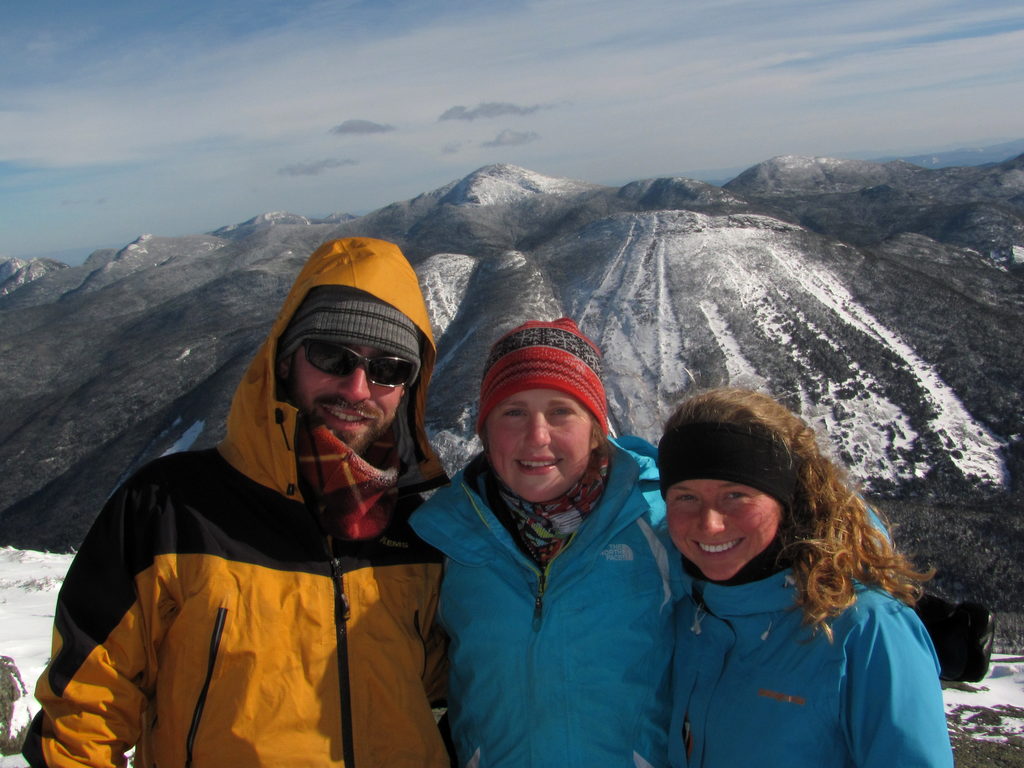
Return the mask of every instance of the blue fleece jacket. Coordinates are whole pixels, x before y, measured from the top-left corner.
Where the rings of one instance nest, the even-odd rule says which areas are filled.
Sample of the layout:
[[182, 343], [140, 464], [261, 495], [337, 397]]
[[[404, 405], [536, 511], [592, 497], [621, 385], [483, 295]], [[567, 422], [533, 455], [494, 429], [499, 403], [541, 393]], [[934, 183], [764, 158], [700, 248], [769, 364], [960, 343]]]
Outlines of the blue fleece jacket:
[[[757, 582], [728, 587], [683, 578], [689, 597], [679, 601], [670, 752], [673, 767], [736, 768], [768, 766], [886, 768], [949, 767], [953, 765], [938, 674], [938, 664], [930, 638], [913, 610], [882, 591], [858, 587], [857, 602], [832, 622], [834, 641], [830, 643], [823, 633], [812, 635], [802, 623], [802, 611], [794, 608], [795, 588], [789, 570]], [[684, 744], [688, 733], [693, 750], [687, 762]]]
[[678, 591], [678, 557], [670, 557], [653, 447], [637, 438], [620, 438], [612, 456], [611, 469], [603, 496], [572, 539], [543, 571], [525, 556], [463, 471], [415, 512], [411, 522], [418, 535], [447, 555], [438, 619], [450, 636], [449, 714], [460, 766], [527, 768], [667, 765], [666, 735], [671, 704], [668, 690], [673, 638], [673, 583]]

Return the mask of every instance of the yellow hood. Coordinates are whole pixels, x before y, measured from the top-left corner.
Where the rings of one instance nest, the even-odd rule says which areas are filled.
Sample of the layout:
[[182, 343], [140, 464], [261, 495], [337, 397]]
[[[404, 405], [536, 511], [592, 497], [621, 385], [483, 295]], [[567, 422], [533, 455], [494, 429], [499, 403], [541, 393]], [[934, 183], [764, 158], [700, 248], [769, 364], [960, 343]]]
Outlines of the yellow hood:
[[301, 303], [312, 288], [323, 285], [346, 285], [365, 291], [395, 307], [409, 317], [421, 331], [425, 340], [421, 354], [421, 367], [417, 381], [411, 386], [395, 419], [399, 448], [406, 469], [399, 483], [400, 487], [418, 490], [435, 487], [448, 479], [427, 438], [424, 423], [428, 386], [435, 361], [436, 351], [427, 310], [416, 274], [397, 246], [389, 242], [366, 238], [350, 238], [326, 242], [312, 254], [295, 281], [267, 338], [259, 349], [236, 390], [229, 413], [226, 437], [218, 447], [222, 455], [238, 470], [257, 482], [287, 495], [298, 497], [296, 460], [293, 452], [297, 409], [278, 397], [275, 360], [278, 340]]

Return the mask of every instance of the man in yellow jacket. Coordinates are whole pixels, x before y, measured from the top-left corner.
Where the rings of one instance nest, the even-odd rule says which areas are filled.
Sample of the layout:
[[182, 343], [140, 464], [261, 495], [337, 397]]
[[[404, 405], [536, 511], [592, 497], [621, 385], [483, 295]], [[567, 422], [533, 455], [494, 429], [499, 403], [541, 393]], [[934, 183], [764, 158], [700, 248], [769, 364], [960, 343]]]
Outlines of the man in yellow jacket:
[[418, 539], [406, 523], [422, 492], [448, 480], [424, 433], [424, 408], [436, 350], [416, 274], [395, 245], [374, 239], [348, 239], [326, 243], [312, 255], [294, 284], [271, 331], [239, 384], [230, 408], [226, 439], [215, 449], [166, 455], [140, 470], [111, 496], [80, 548], [58, 597], [52, 659], [36, 688], [43, 709], [34, 721], [23, 752], [32, 766], [123, 766], [133, 746], [135, 766], [210, 768], [267, 766], [440, 768], [450, 763], [430, 707], [444, 695], [444, 647], [434, 624], [441, 557]]

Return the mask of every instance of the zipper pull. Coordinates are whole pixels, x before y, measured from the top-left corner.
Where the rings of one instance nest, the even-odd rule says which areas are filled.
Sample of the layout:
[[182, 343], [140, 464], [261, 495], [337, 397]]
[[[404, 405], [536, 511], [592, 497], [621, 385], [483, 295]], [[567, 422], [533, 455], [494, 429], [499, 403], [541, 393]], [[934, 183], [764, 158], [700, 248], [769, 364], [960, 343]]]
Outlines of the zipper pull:
[[286, 449], [290, 452], [292, 450], [288, 434], [285, 430], [284, 425], [286, 418], [283, 410], [279, 407], [275, 409], [274, 416], [275, 422], [280, 428]]
[[698, 588], [698, 584], [694, 582], [691, 594], [696, 604], [696, 608], [693, 622], [689, 630], [696, 635], [700, 635], [702, 630], [701, 625], [704, 616], [709, 613], [705, 602], [703, 598], [703, 588]]
[[535, 598], [534, 612], [532, 625], [535, 632], [539, 630], [542, 617], [543, 600], [543, 596], [546, 589], [547, 573], [546, 569], [539, 574], [537, 591]]
[[332, 557], [330, 561], [332, 576], [336, 584], [336, 594], [342, 608], [342, 618], [346, 623], [350, 618], [350, 605], [348, 597], [343, 588], [343, 575], [340, 558]]
[[690, 631], [699, 636], [702, 632], [701, 623], [706, 612], [704, 609], [703, 604], [696, 606], [693, 623], [691, 624]]

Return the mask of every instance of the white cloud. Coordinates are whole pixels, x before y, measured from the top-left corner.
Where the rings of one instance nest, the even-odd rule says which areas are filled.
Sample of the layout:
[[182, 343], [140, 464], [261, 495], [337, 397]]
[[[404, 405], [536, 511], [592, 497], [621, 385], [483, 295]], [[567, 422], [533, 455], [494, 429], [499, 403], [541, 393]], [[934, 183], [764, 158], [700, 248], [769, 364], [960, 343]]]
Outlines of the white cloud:
[[508, 129], [504, 129], [491, 141], [483, 142], [482, 146], [487, 147], [504, 147], [519, 146], [536, 141], [541, 137], [537, 133], [530, 131], [516, 131]]
[[356, 161], [349, 159], [338, 159], [331, 158], [309, 163], [299, 163], [286, 166], [278, 169], [277, 173], [281, 175], [290, 176], [312, 176], [321, 174], [326, 170], [335, 169], [341, 167], [357, 165]]
[[546, 107], [540, 105], [524, 106], [500, 102], [485, 102], [471, 108], [459, 105], [450, 108], [440, 115], [438, 121], [451, 120], [463, 120], [470, 121], [482, 118], [493, 118], [507, 116], [519, 116], [530, 115]]
[[351, 119], [331, 128], [330, 133], [338, 135], [357, 134], [373, 134], [389, 132], [395, 130], [394, 126], [383, 124], [361, 119]]

